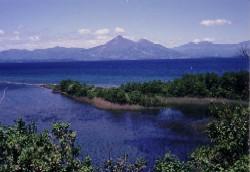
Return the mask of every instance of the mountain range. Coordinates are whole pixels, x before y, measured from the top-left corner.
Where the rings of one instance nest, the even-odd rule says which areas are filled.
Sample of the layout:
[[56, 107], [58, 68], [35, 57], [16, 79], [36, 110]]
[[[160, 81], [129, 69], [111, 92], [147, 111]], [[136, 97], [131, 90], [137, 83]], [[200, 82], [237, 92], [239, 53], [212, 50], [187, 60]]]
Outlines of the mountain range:
[[117, 36], [103, 45], [87, 49], [81, 48], [71, 48], [57, 47], [45, 49], [27, 50], [23, 50], [13, 49], [2, 51], [0, 53], [0, 62], [34, 62], [57, 61], [86, 61], [109, 60], [134, 60], [157, 59], [164, 59], [187, 58], [192, 58], [215, 57], [231, 57], [239, 55], [240, 48], [243, 46], [250, 46], [250, 41], [242, 42], [238, 44], [214, 44], [214, 43], [205, 41], [197, 43], [190, 42], [190, 43], [177, 47], [171, 48], [167, 48], [159, 44], [156, 44], [148, 40], [144, 39], [137, 41], [133, 41], [125, 38], [121, 36]]

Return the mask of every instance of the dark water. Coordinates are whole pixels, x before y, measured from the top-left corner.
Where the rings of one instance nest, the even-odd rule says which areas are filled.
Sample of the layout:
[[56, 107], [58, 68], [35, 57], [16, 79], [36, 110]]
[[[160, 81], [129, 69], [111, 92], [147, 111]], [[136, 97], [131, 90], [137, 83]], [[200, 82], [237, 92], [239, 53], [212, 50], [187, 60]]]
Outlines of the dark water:
[[216, 58], [198, 59], [168, 60], [128, 61], [115, 61], [93, 62], [78, 62], [56, 63], [52, 63], [8, 64], [0, 64], [0, 81], [7, 81], [31, 83], [56, 83], [63, 79], [70, 79], [77, 80], [91, 84], [104, 85], [118, 85], [125, 82], [132, 81], [164, 80], [170, 80], [181, 76], [186, 73], [195, 73], [214, 72], [221, 74], [227, 71], [231, 71], [248, 70], [248, 60], [245, 58]]
[[[40, 88], [34, 85], [16, 84], [21, 82], [26, 83], [56, 83], [63, 79], [70, 78], [93, 84], [102, 85], [117, 85], [129, 81], [144, 81], [157, 79], [168, 80], [181, 76], [185, 73], [191, 73], [214, 72], [221, 74], [227, 71], [233, 71], [248, 70], [248, 63], [246, 59], [236, 58], [232, 59], [174, 60], [142, 61], [97, 62], [65, 63], [46, 63], [24, 64], [0, 64], [0, 122], [3, 124], [12, 124], [14, 120], [20, 117], [29, 122], [34, 121], [37, 123], [40, 130], [51, 127], [52, 123], [58, 121], [65, 121], [71, 123], [72, 129], [77, 131], [78, 135], [78, 143], [82, 148], [82, 155], [89, 154], [96, 163], [100, 163], [103, 159], [107, 159], [110, 153], [114, 158], [127, 153], [131, 161], [138, 157], [143, 157], [152, 165], [153, 161], [169, 150], [185, 161], [189, 154], [198, 146], [207, 143], [207, 139], [205, 134], [200, 131], [200, 125], [206, 122], [207, 118], [204, 111], [191, 107], [196, 111], [190, 110], [190, 107], [174, 108], [164, 108], [160, 110], [135, 112], [114, 112], [101, 110], [89, 105], [79, 103], [57, 94], [53, 94], [50, 90]], [[11, 82], [8, 85], [5, 81]]]
[[78, 137], [77, 143], [82, 146], [82, 155], [90, 155], [97, 164], [108, 158], [110, 153], [112, 157], [118, 157], [127, 153], [130, 159], [134, 160], [138, 157], [143, 157], [151, 163], [157, 158], [166, 152], [170, 151], [178, 156], [182, 159], [186, 159], [188, 154], [199, 145], [207, 143], [206, 135], [195, 129], [198, 124], [206, 122], [207, 118], [203, 112], [199, 112], [194, 115], [187, 114], [177, 109], [166, 108], [159, 110], [135, 112], [113, 112], [96, 109], [95, 107], [85, 104], [81, 104], [58, 94], [54, 94], [49, 90], [33, 86], [6, 84], [0, 84], [0, 92], [2, 93], [4, 89], [6, 90], [4, 98], [0, 105], [0, 120], [2, 124], [12, 124], [15, 119], [22, 118], [27, 122], [35, 121], [38, 125], [39, 130], [50, 127], [53, 122], [60, 121], [65, 121], [71, 123], [72, 129], [77, 131]]

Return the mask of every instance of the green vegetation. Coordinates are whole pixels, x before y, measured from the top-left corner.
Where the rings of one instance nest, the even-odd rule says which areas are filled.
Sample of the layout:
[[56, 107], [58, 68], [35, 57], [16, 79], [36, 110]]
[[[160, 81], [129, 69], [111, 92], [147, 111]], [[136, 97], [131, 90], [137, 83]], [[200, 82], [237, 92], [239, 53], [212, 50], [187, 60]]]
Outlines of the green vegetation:
[[211, 110], [211, 114], [217, 119], [208, 125], [208, 134], [211, 140], [212, 146], [210, 147], [202, 147], [196, 150], [191, 156], [196, 168], [201, 169], [204, 171], [248, 171], [249, 161], [248, 149], [249, 115], [249, 109], [237, 106], [222, 105], [224, 106], [214, 106]]
[[[95, 167], [91, 164], [91, 160], [88, 156], [82, 160], [79, 157], [79, 147], [75, 145], [76, 133], [70, 130], [68, 124], [64, 123], [54, 123], [51, 133], [50, 131], [37, 132], [35, 124], [25, 124], [23, 120], [19, 120], [12, 126], [0, 126], [0, 171], [7, 172], [90, 172], [94, 171], [107, 172], [138, 172], [147, 171], [145, 161], [139, 160], [134, 163], [129, 163], [126, 156], [116, 161], [110, 160], [104, 161], [103, 165], [99, 167]], [[154, 172], [243, 172], [248, 172], [249, 168], [250, 157], [248, 153], [249, 109], [238, 105], [230, 106], [226, 105], [213, 105], [210, 109], [210, 115], [214, 115], [214, 120], [210, 122], [207, 128], [208, 135], [211, 140], [211, 145], [203, 146], [195, 150], [190, 156], [190, 160], [186, 162], [182, 162], [172, 155], [168, 153], [162, 158], [156, 161], [154, 167]]]
[[222, 98], [238, 100], [249, 100], [249, 72], [229, 72], [231, 73], [226, 73], [219, 77], [216, 73], [197, 74], [189, 74], [185, 75], [179, 79], [167, 82], [157, 81], [153, 81], [142, 83], [137, 83], [133, 82], [124, 84], [117, 88], [100, 88], [80, 83], [80, 82], [69, 80], [64, 80], [57, 86], [55, 88], [56, 91], [60, 91], [72, 96], [82, 97], [81, 96], [90, 98], [99, 97], [111, 102], [115, 103], [124, 104], [136, 104], [141, 105], [146, 107], [153, 106], [160, 106], [164, 105], [163, 98], [172, 97], [205, 97]]
[[200, 172], [248, 172], [249, 170], [250, 157], [248, 153], [248, 149], [249, 114], [249, 109], [239, 106], [232, 106], [226, 105], [219, 105], [211, 107], [210, 112], [216, 119], [210, 123], [207, 128], [207, 132], [211, 142], [211, 146], [203, 146], [196, 149], [191, 155], [191, 159], [187, 162], [182, 162], [170, 154], [166, 154], [165, 157], [157, 161], [156, 160], [155, 171], [160, 172], [173, 172], [177, 171], [184, 172], [196, 171]]
[[79, 148], [75, 146], [76, 133], [70, 130], [69, 129], [69, 125], [64, 123], [57, 123], [53, 125], [52, 133], [45, 131], [41, 133], [38, 133], [35, 124], [26, 125], [24, 121], [18, 120], [14, 126], [8, 127], [4, 126], [0, 127], [0, 172], [34, 172], [43, 171], [41, 172], [74, 171], [85, 172], [92, 171], [92, 167], [89, 158], [84, 159], [86, 160], [80, 161], [77, 157], [79, 154]]
[[128, 162], [126, 157], [116, 160], [118, 161], [106, 160], [103, 166], [104, 167], [94, 168], [89, 157], [87, 157], [82, 160], [79, 159], [79, 154], [80, 148], [75, 144], [76, 136], [76, 132], [69, 130], [69, 124], [63, 123], [56, 123], [54, 124], [51, 132], [45, 131], [41, 132], [37, 132], [36, 126], [33, 124], [25, 124], [24, 120], [19, 120], [12, 126], [0, 126], [0, 171], [3, 172], [91, 172], [96, 171], [115, 172], [124, 171], [131, 172], [142, 171], [145, 167], [145, 162], [141, 160], [136, 161], [134, 164]]

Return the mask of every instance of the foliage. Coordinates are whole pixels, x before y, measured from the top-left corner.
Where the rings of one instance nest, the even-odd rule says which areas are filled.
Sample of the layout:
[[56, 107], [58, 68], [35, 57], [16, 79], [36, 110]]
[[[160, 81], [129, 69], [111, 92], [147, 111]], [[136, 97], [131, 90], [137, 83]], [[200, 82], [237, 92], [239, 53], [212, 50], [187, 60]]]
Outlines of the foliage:
[[219, 97], [231, 99], [238, 99], [247, 100], [249, 99], [248, 94], [249, 96], [249, 73], [247, 72], [228, 72], [230, 73], [225, 73], [221, 76], [216, 75], [218, 74], [213, 73], [199, 74], [193, 75], [187, 74], [189, 75], [184, 75], [182, 78], [175, 80], [169, 84], [169, 95], [172, 96], [181, 96], [204, 97]]
[[100, 90], [98, 95], [103, 98], [111, 102], [114, 102], [122, 104], [127, 103], [127, 100], [125, 92], [123, 90], [116, 88], [110, 88], [108, 89], [104, 89]]
[[183, 162], [180, 161], [174, 156], [169, 153], [168, 153], [161, 159], [156, 161], [154, 169], [155, 172], [189, 172], [191, 170], [189, 166]]
[[188, 171], [215, 172], [249, 172], [250, 155], [248, 153], [248, 146], [249, 116], [249, 109], [237, 105], [233, 106], [226, 105], [212, 105], [210, 108], [210, 112], [215, 118], [208, 126], [208, 135], [211, 140], [211, 145], [198, 148], [191, 154], [191, 160], [185, 163], [178, 160], [177, 158], [170, 154], [166, 154], [162, 159], [156, 161], [155, 168], [154, 170], [157, 172], [173, 172], [177, 171], [184, 172]]
[[249, 72], [231, 72], [229, 73], [225, 73], [221, 76], [214, 73], [198, 74], [187, 74], [180, 78], [172, 81], [167, 82], [157, 81], [153, 81], [142, 83], [135, 83], [131, 82], [124, 84], [117, 88], [100, 88], [80, 83], [76, 81], [68, 80], [61, 81], [60, 85], [56, 89], [66, 93], [73, 96], [86, 96], [89, 98], [99, 97], [114, 103], [125, 104], [137, 104], [145, 106], [162, 106], [163, 103], [162, 98], [167, 97], [215, 97], [232, 99], [245, 100], [249, 100]]
[[208, 134], [211, 140], [212, 146], [204, 146], [198, 149], [191, 155], [194, 166], [202, 171], [233, 171], [236, 169], [242, 169], [237, 171], [248, 171], [247, 167], [249, 162], [248, 149], [249, 113], [249, 109], [243, 107], [237, 106], [222, 105], [218, 106], [212, 106], [211, 113], [215, 118], [213, 122], [208, 125]]
[[118, 161], [109, 160], [105, 161], [103, 169], [100, 171], [111, 172], [142, 172], [146, 167], [146, 163], [143, 159], [139, 159], [134, 163], [130, 163], [129, 164], [128, 159], [126, 154], [124, 157], [117, 160]]
[[121, 158], [116, 161], [110, 160], [105, 161], [104, 166], [97, 168], [93, 167], [90, 156], [82, 160], [78, 159], [80, 148], [75, 145], [76, 136], [76, 132], [69, 129], [69, 124], [65, 123], [55, 123], [50, 134], [49, 131], [37, 132], [36, 125], [32, 123], [27, 125], [23, 120], [18, 120], [14, 126], [0, 126], [0, 171], [3, 172], [70, 172], [91, 172], [95, 171], [116, 172], [142, 172], [146, 167], [146, 163], [144, 160], [140, 159], [133, 163], [128, 162], [127, 156]]
[[[55, 123], [51, 132], [45, 131], [41, 132], [37, 132], [36, 125], [32, 124], [25, 124], [23, 120], [19, 120], [12, 126], [0, 126], [0, 171], [7, 172], [11, 171], [14, 172], [91, 172], [95, 171], [112, 172], [142, 172], [146, 170], [146, 162], [142, 160], [138, 160], [133, 163], [129, 162], [126, 156], [115, 161], [111, 159], [105, 161], [103, 166], [95, 168], [92, 166], [90, 157], [86, 157], [83, 161], [79, 159], [79, 153], [80, 149], [75, 145], [76, 133], [69, 129], [69, 124], [65, 123]], [[179, 160], [174, 156], [168, 153], [162, 158], [156, 161], [154, 167], [155, 172], [190, 172], [194, 171], [205, 172], [248, 172], [249, 168], [250, 157], [248, 153], [248, 149], [249, 113], [249, 109], [238, 105], [225, 105], [213, 105], [210, 109], [210, 114], [215, 118], [209, 124], [207, 128], [208, 135], [211, 141], [211, 145], [205, 145], [195, 150], [191, 155], [191, 159], [187, 162], [183, 162]]]
[[52, 133], [45, 131], [38, 133], [34, 124], [26, 125], [24, 121], [18, 120], [14, 126], [7, 127], [5, 126], [0, 127], [0, 171], [7, 172], [42, 172], [61, 172], [65, 171], [89, 172], [94, 171], [89, 158], [82, 161], [77, 158], [79, 154], [79, 148], [75, 146], [76, 133], [70, 130], [69, 129], [69, 125], [64, 123], [57, 123], [53, 125]]

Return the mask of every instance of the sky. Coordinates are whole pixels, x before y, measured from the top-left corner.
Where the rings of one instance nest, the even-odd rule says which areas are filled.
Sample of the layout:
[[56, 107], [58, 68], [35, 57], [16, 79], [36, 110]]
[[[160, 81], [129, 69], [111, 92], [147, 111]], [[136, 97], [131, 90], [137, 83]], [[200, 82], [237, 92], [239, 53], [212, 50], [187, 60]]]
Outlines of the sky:
[[55, 46], [88, 48], [103, 44], [107, 41], [118, 35], [122, 35], [127, 38], [134, 40], [145, 38], [168, 47], [175, 47], [190, 42], [211, 41], [215, 43], [237, 43], [241, 41], [250, 40], [250, 0], [0, 0], [0, 50], [15, 49], [35, 49], [55, 47]]

